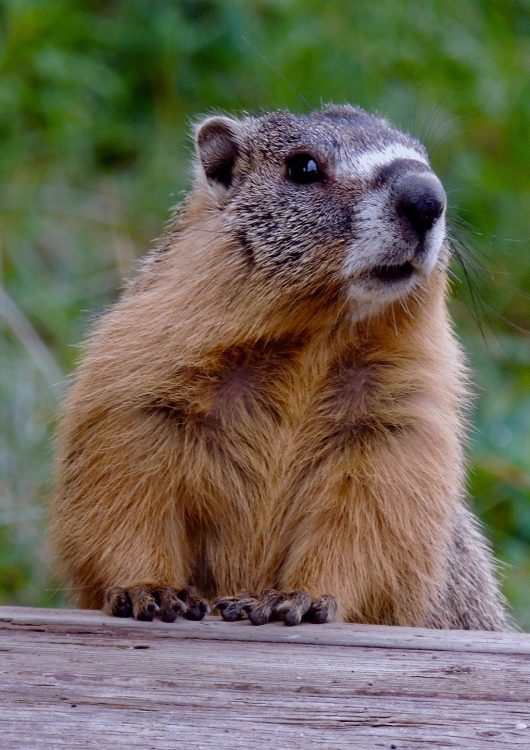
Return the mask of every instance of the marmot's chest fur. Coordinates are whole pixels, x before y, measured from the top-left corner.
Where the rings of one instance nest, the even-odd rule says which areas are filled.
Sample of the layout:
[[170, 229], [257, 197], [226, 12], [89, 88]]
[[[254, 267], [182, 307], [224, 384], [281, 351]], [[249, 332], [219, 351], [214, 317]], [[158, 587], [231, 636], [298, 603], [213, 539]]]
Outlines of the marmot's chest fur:
[[[342, 332], [324, 330], [312, 336], [286, 336], [214, 353], [203, 368], [179, 374], [173, 394], [166, 391], [165, 400], [155, 399], [150, 407], [174, 437], [193, 446], [181, 477], [191, 496], [187, 522], [200, 540], [193, 555], [194, 581], [204, 593], [214, 597], [228, 590], [259, 589], [278, 581], [294, 530], [301, 518], [312, 513], [312, 500], [303, 489], [304, 477], [309, 476], [322, 464], [337, 462], [333, 480], [346, 488], [359, 470], [363, 455], [379, 445], [399, 445], [400, 436], [407, 430], [413, 436], [417, 419], [414, 412], [422, 393], [436, 406], [437, 399], [413, 366], [409, 373], [397, 355], [403, 356], [404, 340], [393, 353], [390, 339], [396, 337], [395, 331], [389, 332], [384, 325], [374, 323], [363, 334], [370, 344], [363, 346], [358, 339]], [[213, 560], [228, 549], [238, 549], [237, 555], [226, 557], [222, 575]], [[327, 492], [328, 477], [324, 474], [312, 492], [318, 497]], [[430, 514], [436, 523], [436, 508], [427, 509], [420, 504], [413, 513]], [[394, 313], [393, 326], [406, 313], [402, 310]], [[400, 548], [404, 542], [396, 536], [388, 542]], [[236, 523], [226, 524], [227, 510]], [[407, 339], [406, 325], [400, 334]], [[379, 343], [381, 336], [386, 344], [383, 349]], [[225, 526], [222, 536], [215, 530]], [[415, 501], [411, 496], [409, 513]]]
[[172, 621], [179, 615], [198, 620], [208, 611], [205, 597], [225, 597], [216, 603], [226, 621], [247, 617], [256, 625], [280, 617], [289, 626], [304, 620], [319, 623], [338, 617], [352, 621], [444, 627], [499, 628], [508, 624], [485, 545], [465, 504], [462, 409], [467, 397], [461, 353], [451, 331], [445, 300], [449, 249], [445, 235], [446, 196], [421, 144], [378, 118], [346, 105], [299, 116], [279, 112], [240, 120], [210, 117], [196, 129], [197, 160], [194, 187], [168, 231], [116, 306], [96, 325], [69, 397], [60, 432], [58, 490], [53, 510], [53, 539], [57, 558], [83, 606], [102, 607], [113, 615]]

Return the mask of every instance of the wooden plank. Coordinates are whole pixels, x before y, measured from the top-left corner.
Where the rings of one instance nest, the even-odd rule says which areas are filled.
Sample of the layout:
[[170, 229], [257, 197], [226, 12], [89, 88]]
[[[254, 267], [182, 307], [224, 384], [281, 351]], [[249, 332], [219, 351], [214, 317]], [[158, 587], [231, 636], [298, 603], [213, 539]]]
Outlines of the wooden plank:
[[119, 633], [137, 638], [156, 633], [157, 638], [199, 639], [262, 642], [281, 642], [314, 644], [318, 645], [365, 646], [388, 648], [434, 650], [454, 650], [466, 652], [530, 654], [530, 633], [504, 633], [480, 631], [445, 631], [428, 629], [336, 623], [329, 623], [324, 626], [305, 623], [291, 629], [280, 623], [273, 623], [258, 628], [246, 622], [226, 623], [217, 617], [209, 617], [198, 623], [180, 619], [171, 625], [156, 620], [151, 623], [109, 617], [96, 610], [44, 609], [0, 606], [0, 631], [23, 628], [58, 632], [75, 630], [108, 635]]
[[526, 634], [462, 633], [349, 625], [303, 626], [291, 629], [276, 625], [255, 628], [247, 623], [227, 624], [210, 617], [202, 623], [138, 623], [110, 618], [95, 612], [27, 610], [0, 607], [0, 748], [149, 748], [200, 747], [243, 748], [363, 748], [530, 748], [530, 656]]

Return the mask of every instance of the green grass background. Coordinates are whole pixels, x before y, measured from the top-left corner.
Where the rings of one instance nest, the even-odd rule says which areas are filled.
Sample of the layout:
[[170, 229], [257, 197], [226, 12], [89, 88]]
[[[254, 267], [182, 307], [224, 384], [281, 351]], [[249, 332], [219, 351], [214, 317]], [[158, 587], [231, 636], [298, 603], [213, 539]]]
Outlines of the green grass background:
[[46, 606], [65, 601], [54, 588], [43, 545], [46, 504], [50, 493], [53, 456], [51, 440], [59, 402], [92, 317], [116, 298], [121, 280], [161, 232], [169, 210], [190, 183], [189, 122], [202, 113], [286, 108], [303, 112], [327, 102], [352, 102], [382, 113], [425, 142], [448, 191], [455, 235], [471, 283], [466, 284], [462, 268], [456, 263], [452, 312], [474, 372], [477, 396], [470, 449], [470, 489], [474, 505], [486, 525], [503, 568], [504, 587], [522, 627], [530, 628], [530, 296], [529, 212], [530, 8], [527, 0], [328, 1], [303, 0], [143, 0], [82, 2], [78, 0], [1, 0], [0, 5], [0, 325], [0, 602]]

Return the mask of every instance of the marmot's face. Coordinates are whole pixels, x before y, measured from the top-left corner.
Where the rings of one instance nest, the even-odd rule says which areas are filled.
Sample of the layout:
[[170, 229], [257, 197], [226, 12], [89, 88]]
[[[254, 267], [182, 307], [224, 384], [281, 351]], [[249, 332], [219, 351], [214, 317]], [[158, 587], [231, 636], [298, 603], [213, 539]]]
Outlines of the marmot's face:
[[408, 295], [446, 261], [444, 247], [446, 198], [442, 185], [429, 166], [425, 150], [417, 141], [391, 128], [388, 122], [351, 107], [333, 107], [302, 116], [278, 113], [237, 121], [216, 116], [204, 122], [197, 131], [198, 153], [210, 196], [221, 211], [226, 229], [234, 241], [234, 251], [261, 284], [274, 277], [275, 286], [290, 294], [338, 284], [356, 304], [360, 314], [369, 314], [385, 304]]

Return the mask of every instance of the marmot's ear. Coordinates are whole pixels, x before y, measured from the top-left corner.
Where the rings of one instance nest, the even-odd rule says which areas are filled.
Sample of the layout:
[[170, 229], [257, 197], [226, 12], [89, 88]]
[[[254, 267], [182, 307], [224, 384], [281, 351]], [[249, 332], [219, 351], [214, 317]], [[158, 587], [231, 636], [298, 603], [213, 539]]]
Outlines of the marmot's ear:
[[238, 137], [240, 125], [237, 121], [227, 117], [216, 116], [207, 119], [200, 123], [195, 131], [197, 150], [204, 172], [208, 180], [228, 188], [232, 182], [234, 165], [239, 153]]

